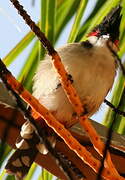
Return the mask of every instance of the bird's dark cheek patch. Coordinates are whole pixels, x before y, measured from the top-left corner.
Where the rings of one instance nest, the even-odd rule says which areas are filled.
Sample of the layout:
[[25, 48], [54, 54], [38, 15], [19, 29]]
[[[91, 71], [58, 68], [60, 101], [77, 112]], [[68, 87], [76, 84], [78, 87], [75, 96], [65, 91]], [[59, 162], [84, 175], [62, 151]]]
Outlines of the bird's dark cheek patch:
[[88, 40], [86, 41], [81, 42], [81, 44], [84, 48], [89, 49], [91, 49], [93, 47], [93, 43], [92, 45]]

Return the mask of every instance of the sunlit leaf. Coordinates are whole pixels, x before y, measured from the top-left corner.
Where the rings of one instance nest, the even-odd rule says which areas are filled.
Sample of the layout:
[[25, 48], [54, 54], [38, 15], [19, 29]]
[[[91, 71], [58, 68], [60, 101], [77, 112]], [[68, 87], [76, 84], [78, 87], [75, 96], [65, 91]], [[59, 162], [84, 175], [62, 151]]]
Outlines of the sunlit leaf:
[[74, 42], [76, 38], [80, 27], [80, 23], [84, 13], [86, 6], [88, 2], [88, 0], [81, 0], [80, 5], [79, 3], [79, 7], [77, 11], [74, 23], [72, 28], [71, 31], [68, 41], [69, 43]]
[[36, 170], [37, 166], [37, 164], [35, 163], [33, 163], [27, 175], [24, 179], [25, 180], [31, 180]]
[[21, 70], [20, 75], [19, 73], [18, 79], [21, 83], [22, 81], [22, 84], [28, 80], [26, 80], [28, 75], [29, 73], [30, 75], [32, 64], [34, 63], [34, 59], [35, 59], [38, 53], [38, 41], [36, 41], [27, 59], [24, 65]]
[[12, 63], [19, 54], [28, 46], [35, 36], [33, 33], [34, 32], [29, 32], [17, 45], [13, 48], [3, 60], [4, 63], [8, 66]]
[[66, 0], [66, 1], [64, 0], [60, 7], [58, 9], [56, 15], [56, 29], [55, 27], [56, 34], [55, 32], [56, 36], [55, 39], [56, 41], [63, 30], [65, 26], [70, 20], [72, 18], [78, 7], [80, 2], [80, 0]]

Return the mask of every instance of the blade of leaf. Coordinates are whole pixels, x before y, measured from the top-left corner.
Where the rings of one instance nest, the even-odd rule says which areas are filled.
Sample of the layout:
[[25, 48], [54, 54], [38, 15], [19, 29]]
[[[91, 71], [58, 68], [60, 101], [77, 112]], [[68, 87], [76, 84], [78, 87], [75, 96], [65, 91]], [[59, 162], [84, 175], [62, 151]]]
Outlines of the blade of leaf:
[[[11, 147], [6, 144], [4, 144], [4, 153], [3, 153], [1, 158], [0, 156], [0, 167], [1, 167], [4, 161], [8, 155], [11, 151], [13, 149], [9, 148]], [[0, 152], [3, 147], [1, 145], [0, 143]]]
[[15, 177], [12, 175], [8, 175], [6, 178], [6, 180], [15, 180]]
[[41, 0], [41, 7], [40, 22], [40, 29], [42, 29], [42, 30], [45, 34], [48, 39], [49, 39], [52, 44], [54, 44], [55, 30], [55, 21], [56, 5], [56, 0]]
[[13, 48], [3, 60], [3, 62], [7, 65], [5, 66], [9, 66], [21, 52], [28, 46], [35, 36], [33, 33], [34, 32], [29, 32], [17, 45]]
[[124, 35], [122, 38], [122, 40], [120, 44], [120, 50], [119, 54], [124, 54], [125, 50], [125, 42], [124, 44], [125, 40], [125, 32]]
[[48, 0], [41, 0], [41, 6], [40, 19], [40, 25], [39, 26], [41, 30], [42, 28], [42, 30], [45, 34], [46, 36], [46, 28], [47, 16], [47, 12]]
[[35, 58], [34, 56], [34, 60], [31, 67], [30, 74], [29, 72], [24, 82], [23, 81], [23, 85], [27, 88], [25, 89], [29, 90], [31, 93], [32, 91], [33, 77], [36, 71], [37, 65], [38, 67], [39, 60], [38, 56], [39, 58], [38, 54]]
[[[117, 133], [124, 135], [125, 135], [125, 117], [123, 117], [119, 119], [119, 125], [117, 129]], [[118, 121], [118, 120], [117, 119], [117, 121]]]
[[[46, 37], [50, 40], [51, 44], [54, 44], [55, 36], [55, 21], [56, 5], [56, 0], [41, 0], [41, 7], [40, 18], [40, 22], [39, 26], [41, 30], [45, 33]], [[39, 44], [39, 60], [40, 60], [44, 57], [45, 51], [42, 45], [41, 44], [40, 42]]]
[[47, 14], [46, 30], [46, 34], [52, 45], [53, 43], [54, 45], [55, 38], [54, 40], [55, 36], [55, 19], [56, 15], [55, 17], [56, 13], [56, 0], [51, 1], [53, 0], [46, 0], [48, 1]]
[[125, 12], [124, 14], [125, 10], [125, 0], [123, 0], [121, 4], [122, 6], [122, 10], [121, 11], [122, 17], [120, 27], [120, 39], [121, 41], [124, 37], [125, 33]]
[[34, 46], [28, 57], [25, 64], [24, 63], [24, 67], [23, 67], [21, 72], [20, 73], [19, 77], [18, 78], [26, 88], [27, 89], [31, 92], [33, 80], [33, 77], [36, 70], [37, 66], [39, 62], [38, 55], [38, 40], [35, 45], [35, 49]]
[[64, 1], [65, 0], [58, 0], [57, 3], [57, 8], [59, 8], [62, 4]]
[[120, 54], [123, 54], [125, 51], [125, 42], [124, 44], [125, 40], [125, 12], [124, 14], [125, 10], [125, 0], [123, 0], [122, 3], [122, 12], [121, 10], [122, 17], [120, 27], [120, 39], [119, 37], [120, 41]]
[[0, 175], [0, 180], [3, 180], [6, 173], [6, 172], [7, 171], [3, 170]]
[[69, 37], [68, 42], [69, 43], [74, 42], [77, 36], [79, 29], [81, 21], [82, 18], [87, 4], [88, 2], [88, 0], [81, 0], [80, 5], [79, 3], [79, 8], [78, 8], [74, 23]]
[[[43, 180], [42, 176], [42, 172], [41, 172], [37, 180]], [[42, 171], [43, 171], [43, 170], [42, 169]]]
[[33, 163], [27, 175], [24, 179], [25, 180], [31, 180], [36, 170], [37, 166], [37, 164], [35, 163]]
[[58, 7], [56, 15], [56, 30], [55, 28], [56, 33], [54, 34], [56, 34], [55, 41], [58, 41], [56, 40], [60, 37], [59, 36], [63, 30], [65, 26], [73, 16], [76, 11], [77, 7], [78, 8], [80, 1], [81, 0], [66, 0], [65, 2], [64, 0], [60, 7]]
[[54, 176], [49, 172], [48, 176], [49, 178], [49, 180], [52, 180]]
[[36, 41], [27, 59], [19, 74], [18, 79], [19, 81], [23, 83], [26, 79], [27, 75], [30, 73], [32, 65], [34, 61], [34, 58], [37, 56], [38, 52], [38, 41]]
[[44, 180], [48, 180], [48, 174], [47, 170], [43, 169], [42, 170], [42, 179]]

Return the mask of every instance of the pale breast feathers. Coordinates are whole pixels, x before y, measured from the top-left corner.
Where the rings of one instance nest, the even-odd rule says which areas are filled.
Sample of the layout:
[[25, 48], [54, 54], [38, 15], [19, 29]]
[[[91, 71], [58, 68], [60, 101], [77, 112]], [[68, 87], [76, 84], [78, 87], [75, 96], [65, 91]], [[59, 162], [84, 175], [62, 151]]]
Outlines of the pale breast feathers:
[[[83, 103], [88, 109], [88, 114], [92, 115], [92, 114], [96, 112], [107, 94], [113, 83], [115, 75], [115, 62], [113, 56], [105, 45], [103, 46], [86, 47], [83, 43], [72, 43], [74, 44], [69, 44], [61, 48], [57, 49], [58, 52], [66, 69], [73, 79], [73, 85], [76, 89]], [[63, 118], [70, 119], [72, 115], [73, 111], [72, 107], [69, 102], [61, 86], [60, 87], [60, 82], [57, 74], [52, 64], [51, 58], [47, 55], [44, 61], [41, 62], [39, 66], [36, 74], [34, 78], [33, 95], [40, 100], [41, 103], [46, 106], [49, 110], [54, 111], [58, 111], [57, 114], [58, 118]]]

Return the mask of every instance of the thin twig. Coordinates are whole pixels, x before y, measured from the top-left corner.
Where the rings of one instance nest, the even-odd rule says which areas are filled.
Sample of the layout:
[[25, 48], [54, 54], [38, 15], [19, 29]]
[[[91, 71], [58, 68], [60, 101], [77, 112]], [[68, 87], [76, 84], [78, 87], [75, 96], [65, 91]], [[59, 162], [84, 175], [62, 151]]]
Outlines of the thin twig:
[[113, 111], [120, 115], [121, 115], [125, 117], [125, 112], [122, 111], [115, 107], [112, 103], [105, 99], [104, 102], [105, 103], [111, 108], [112, 108]]

